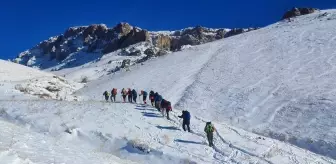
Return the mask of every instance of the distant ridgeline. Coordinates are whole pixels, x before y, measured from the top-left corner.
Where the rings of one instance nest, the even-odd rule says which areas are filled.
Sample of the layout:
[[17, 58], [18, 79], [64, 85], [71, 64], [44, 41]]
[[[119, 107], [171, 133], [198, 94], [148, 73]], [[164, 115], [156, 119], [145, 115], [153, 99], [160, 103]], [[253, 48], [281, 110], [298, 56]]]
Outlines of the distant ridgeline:
[[[119, 55], [128, 56], [137, 56], [146, 55], [142, 61], [144, 61], [152, 57], [164, 55], [171, 51], [178, 51], [187, 45], [198, 45], [225, 38], [258, 29], [259, 28], [240, 28], [228, 29], [224, 28], [216, 29], [197, 26], [175, 31], [164, 31], [152, 32], [131, 25], [127, 23], [118, 23], [114, 28], [109, 28], [103, 24], [95, 24], [87, 26], [71, 27], [62, 34], [58, 36], [52, 37], [47, 40], [41, 42], [32, 48], [21, 53], [12, 61], [23, 65], [45, 69], [51, 67], [50, 62], [56, 65], [66, 59], [70, 54], [82, 52], [82, 53], [87, 55], [91, 53], [103, 55], [118, 50], [122, 50]], [[318, 9], [308, 8], [294, 8], [284, 14], [283, 19], [285, 19], [314, 12]], [[136, 49], [129, 51], [123, 50], [129, 46], [142, 42], [146, 42], [146, 50], [140, 50]]]

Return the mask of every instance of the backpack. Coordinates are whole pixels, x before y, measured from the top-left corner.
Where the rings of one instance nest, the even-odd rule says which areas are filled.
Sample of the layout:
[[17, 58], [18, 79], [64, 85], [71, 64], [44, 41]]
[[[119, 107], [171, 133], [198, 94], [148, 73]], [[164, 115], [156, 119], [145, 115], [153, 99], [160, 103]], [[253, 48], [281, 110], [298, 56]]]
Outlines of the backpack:
[[166, 107], [166, 100], [164, 99], [162, 100], [161, 101], [161, 107], [164, 108]]
[[112, 93], [113, 95], [117, 95], [117, 89], [113, 88], [112, 91]]
[[185, 111], [185, 118], [188, 120], [190, 120], [191, 116], [189, 112], [187, 111]]
[[160, 95], [157, 96], [157, 101], [162, 101], [163, 99], [164, 98]]
[[205, 128], [205, 132], [207, 133], [211, 133], [214, 132], [214, 128], [212, 124], [209, 122], [208, 122]]
[[126, 96], [128, 92], [124, 89], [122, 91], [123, 96]]
[[172, 111], [171, 102], [168, 101], [167, 104], [167, 109], [168, 111]]
[[133, 89], [132, 91], [132, 95], [135, 96], [137, 96], [137, 92]]

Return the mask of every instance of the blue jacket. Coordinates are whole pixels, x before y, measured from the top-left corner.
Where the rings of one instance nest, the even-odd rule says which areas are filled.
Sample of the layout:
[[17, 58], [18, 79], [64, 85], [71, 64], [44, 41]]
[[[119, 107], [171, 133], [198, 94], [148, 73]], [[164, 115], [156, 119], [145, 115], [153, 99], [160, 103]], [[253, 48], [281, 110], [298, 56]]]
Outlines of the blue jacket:
[[161, 95], [157, 95], [159, 96], [156, 96], [155, 101], [162, 101], [163, 97]]
[[182, 118], [184, 119], [182, 120], [189, 121], [190, 121], [191, 116], [189, 112], [187, 111], [182, 111], [182, 115], [177, 117]]
[[146, 97], [147, 97], [148, 93], [145, 91], [143, 91], [143, 96]]

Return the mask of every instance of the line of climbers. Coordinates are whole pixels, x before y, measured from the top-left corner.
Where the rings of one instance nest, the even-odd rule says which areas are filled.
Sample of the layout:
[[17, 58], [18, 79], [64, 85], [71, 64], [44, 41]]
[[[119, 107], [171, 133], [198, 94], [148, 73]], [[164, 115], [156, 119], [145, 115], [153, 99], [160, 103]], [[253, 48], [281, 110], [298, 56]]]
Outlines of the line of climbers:
[[[169, 116], [169, 112], [172, 111], [171, 102], [167, 100], [163, 99], [163, 98], [158, 92], [150, 91], [149, 96], [150, 102], [151, 100], [151, 105], [157, 109], [158, 111], [162, 113], [162, 114], [164, 118], [166, 114], [167, 119], [170, 120]], [[124, 103], [126, 102], [126, 97], [129, 103], [137, 103], [137, 93], [135, 89], [130, 90], [132, 89], [128, 88], [128, 89], [123, 88], [121, 91], [121, 95]], [[211, 122], [207, 122], [204, 129], [205, 132], [209, 143], [209, 146], [212, 147], [214, 146], [213, 141], [213, 134], [216, 130], [214, 126]], [[184, 131], [186, 131], [191, 132], [190, 127], [190, 122], [191, 116], [189, 111], [183, 109], [182, 114], [182, 115], [177, 117], [184, 119], [183, 120], [182, 127]], [[103, 94], [104, 97], [107, 102], [111, 99], [111, 102], [116, 102], [117, 89], [113, 88], [111, 92], [111, 97], [109, 92], [105, 91]], [[143, 103], [146, 104], [148, 94], [146, 91], [142, 90], [141, 91], [138, 97], [143, 96]]]

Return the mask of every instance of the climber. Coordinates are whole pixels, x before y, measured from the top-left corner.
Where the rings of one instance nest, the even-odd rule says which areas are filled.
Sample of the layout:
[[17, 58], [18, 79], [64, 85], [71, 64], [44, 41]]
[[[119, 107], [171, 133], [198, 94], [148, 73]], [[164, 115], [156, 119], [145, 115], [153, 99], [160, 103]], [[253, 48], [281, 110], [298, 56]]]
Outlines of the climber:
[[147, 94], [147, 92], [142, 90], [141, 89], [141, 94], [138, 96], [143, 96], [143, 100], [144, 104], [146, 104]]
[[173, 109], [171, 107], [171, 103], [168, 101], [164, 99], [161, 101], [161, 109], [160, 109], [164, 118], [165, 114], [167, 115], [167, 119], [169, 120], [170, 119], [169, 116], [169, 112]]
[[111, 92], [111, 99], [110, 97], [111, 101], [112, 102], [116, 102], [117, 89], [115, 88], [113, 88]]
[[212, 147], [214, 146], [213, 141], [213, 132], [217, 130], [215, 128], [214, 126], [211, 122], [207, 122], [205, 127], [204, 130], [206, 132], [208, 141], [209, 142], [209, 146]]
[[109, 99], [109, 93], [110, 92], [106, 91], [102, 94], [105, 96], [105, 100], [108, 101]]
[[131, 104], [132, 102], [132, 91], [129, 87], [128, 89], [128, 93], [127, 91], [128, 99], [128, 100]]
[[183, 129], [185, 132], [186, 130], [185, 126], [187, 126], [188, 133], [189, 132], [191, 132], [190, 127], [190, 120], [191, 116], [189, 112], [187, 111], [182, 111], [182, 115], [177, 117], [184, 119], [183, 120], [183, 125], [182, 123]]
[[161, 97], [163, 96], [159, 95], [156, 91], [155, 102], [155, 106], [159, 112], [161, 107], [161, 102], [163, 98]]
[[135, 89], [134, 90], [133, 88], [132, 93], [133, 102], [136, 103], [137, 97], [137, 93]]
[[154, 91], [150, 91], [149, 97], [151, 102], [151, 104], [154, 108], [155, 103], [154, 105], [154, 99], [155, 95], [154, 97]]
[[126, 101], [126, 97], [128, 93], [126, 90], [126, 89], [123, 88], [121, 92], [121, 94], [123, 98], [123, 102], [125, 103]]

